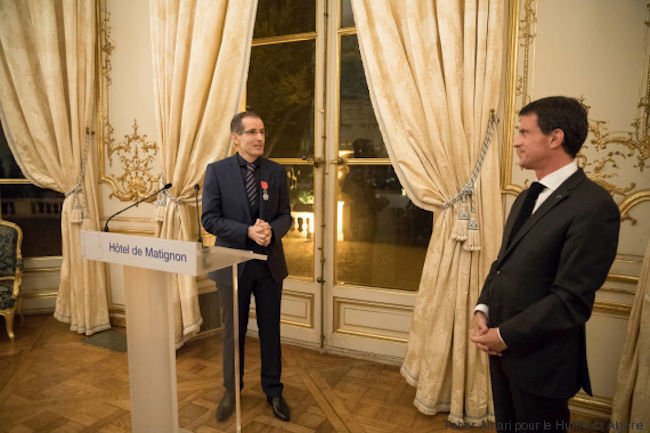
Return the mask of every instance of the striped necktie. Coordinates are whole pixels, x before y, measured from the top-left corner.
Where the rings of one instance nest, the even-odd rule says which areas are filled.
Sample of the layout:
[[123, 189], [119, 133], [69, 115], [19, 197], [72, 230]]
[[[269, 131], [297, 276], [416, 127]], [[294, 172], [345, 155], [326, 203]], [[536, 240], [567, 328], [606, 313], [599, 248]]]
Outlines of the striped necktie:
[[257, 197], [258, 193], [257, 188], [255, 176], [255, 165], [248, 162], [246, 166], [245, 187], [247, 196], [251, 207], [255, 207], [257, 201]]

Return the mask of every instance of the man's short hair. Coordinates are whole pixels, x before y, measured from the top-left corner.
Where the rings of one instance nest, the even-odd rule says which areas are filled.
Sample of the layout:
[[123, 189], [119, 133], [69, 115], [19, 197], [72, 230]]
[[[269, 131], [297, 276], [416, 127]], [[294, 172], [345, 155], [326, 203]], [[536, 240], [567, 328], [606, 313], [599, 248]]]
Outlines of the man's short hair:
[[244, 118], [249, 117], [257, 118], [261, 120], [261, 117], [255, 112], [251, 110], [245, 110], [247, 111], [240, 112], [233, 116], [231, 121], [230, 126], [231, 133], [239, 133], [243, 131], [243, 122], [242, 122]]
[[554, 129], [561, 129], [564, 133], [564, 139], [562, 146], [566, 153], [574, 159], [584, 143], [588, 133], [588, 118], [587, 111], [584, 105], [574, 98], [562, 96], [553, 96], [536, 100], [526, 105], [520, 110], [519, 115], [536, 114], [539, 127], [544, 134], [549, 135]]

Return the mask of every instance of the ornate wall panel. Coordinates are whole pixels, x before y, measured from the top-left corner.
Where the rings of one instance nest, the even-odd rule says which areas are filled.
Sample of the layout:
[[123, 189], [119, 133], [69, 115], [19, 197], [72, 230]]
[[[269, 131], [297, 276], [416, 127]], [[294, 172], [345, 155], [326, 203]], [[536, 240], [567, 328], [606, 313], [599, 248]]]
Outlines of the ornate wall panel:
[[[125, 0], [102, 0], [98, 18], [100, 32], [98, 40], [100, 71], [100, 109], [98, 114], [99, 130], [99, 165], [100, 181], [109, 187], [104, 189], [103, 212], [105, 218], [130, 202], [143, 198], [156, 190], [160, 182], [160, 166], [157, 142], [154, 138], [155, 120], [149, 28], [149, 14], [147, 2], [129, 2]], [[127, 227], [142, 223], [136, 217], [151, 217], [151, 206], [144, 205], [129, 211], [129, 215], [117, 220], [117, 225]]]
[[[160, 169], [159, 148], [156, 135], [153, 87], [153, 74], [149, 28], [149, 2], [122, 0], [99, 0], [98, 17], [98, 80], [99, 100], [97, 117], [98, 121], [98, 171], [101, 184], [101, 215], [104, 220], [130, 203], [155, 191], [159, 184]], [[111, 230], [138, 235], [153, 235], [154, 225], [152, 218], [153, 205], [144, 203], [111, 220]], [[124, 288], [122, 284], [122, 266], [110, 265], [110, 277], [109, 306], [112, 324], [124, 325]]]
[[578, 97], [589, 109], [590, 133], [577, 161], [589, 176], [608, 190], [618, 204], [622, 217], [618, 254], [604, 287], [599, 291], [592, 320], [588, 323], [589, 355], [595, 397], [579, 396], [576, 409], [588, 409], [606, 418], [614, 392], [616, 369], [625, 338], [626, 326], [641, 267], [643, 252], [650, 236], [650, 144], [648, 138], [650, 115], [650, 46], [649, 42], [650, 2], [637, 0], [608, 1], [604, 0], [512, 0], [510, 4], [509, 47], [506, 63], [506, 88], [504, 111], [502, 188], [507, 204], [534, 178], [534, 173], [520, 169], [512, 146], [517, 125], [517, 111], [531, 100], [553, 95], [564, 95]]

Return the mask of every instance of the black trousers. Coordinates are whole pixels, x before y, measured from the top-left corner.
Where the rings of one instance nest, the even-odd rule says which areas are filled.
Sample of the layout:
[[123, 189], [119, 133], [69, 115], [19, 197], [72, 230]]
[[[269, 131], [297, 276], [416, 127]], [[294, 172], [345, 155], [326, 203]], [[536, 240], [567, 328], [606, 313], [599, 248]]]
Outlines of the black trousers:
[[490, 356], [490, 372], [495, 413], [496, 429], [498, 433], [565, 433], [569, 427], [570, 415], [567, 398], [560, 399], [548, 398], [529, 393], [521, 389], [509, 380], [502, 369], [501, 358], [494, 356]]
[[[281, 379], [280, 307], [281, 303], [282, 282], [277, 283], [272, 277], [265, 261], [252, 260], [247, 262], [238, 283], [239, 350], [240, 356], [240, 385], [243, 389], [244, 380], [244, 358], [245, 338], [248, 324], [251, 295], [255, 297], [261, 356], [261, 382], [264, 393], [268, 396], [273, 397], [281, 395], [283, 390]], [[223, 371], [224, 388], [231, 391], [235, 390], [234, 368], [233, 296], [233, 295], [232, 281], [218, 289], [224, 324]]]

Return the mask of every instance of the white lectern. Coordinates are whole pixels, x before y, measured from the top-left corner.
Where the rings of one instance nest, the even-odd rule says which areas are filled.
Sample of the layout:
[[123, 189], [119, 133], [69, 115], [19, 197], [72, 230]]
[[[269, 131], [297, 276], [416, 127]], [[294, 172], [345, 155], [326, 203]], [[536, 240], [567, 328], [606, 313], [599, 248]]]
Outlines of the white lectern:
[[[231, 266], [233, 270], [233, 315], [235, 322], [235, 388], [239, 390], [239, 370], [237, 293], [238, 285], [237, 264], [253, 259], [266, 260], [266, 256], [247, 251], [220, 247], [202, 247], [200, 243], [94, 231], [81, 231], [81, 256], [87, 259], [125, 265], [123, 274], [126, 302], [126, 312], [132, 431], [136, 433], [176, 433], [186, 431], [178, 427], [175, 344], [173, 324], [172, 294], [169, 273], [177, 273], [197, 276], [215, 270]], [[240, 394], [236, 391], [236, 429], [241, 432]]]

